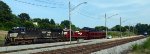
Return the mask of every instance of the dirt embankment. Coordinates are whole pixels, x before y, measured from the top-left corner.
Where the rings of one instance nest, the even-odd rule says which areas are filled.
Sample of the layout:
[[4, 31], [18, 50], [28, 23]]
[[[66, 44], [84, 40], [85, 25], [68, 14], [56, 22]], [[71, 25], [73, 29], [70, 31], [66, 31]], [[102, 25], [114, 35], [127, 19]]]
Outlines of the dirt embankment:
[[6, 35], [8, 31], [4, 31], [0, 30], [0, 36], [5, 36]]
[[0, 29], [0, 46], [3, 45], [5, 37], [6, 36], [8, 31], [1, 31]]

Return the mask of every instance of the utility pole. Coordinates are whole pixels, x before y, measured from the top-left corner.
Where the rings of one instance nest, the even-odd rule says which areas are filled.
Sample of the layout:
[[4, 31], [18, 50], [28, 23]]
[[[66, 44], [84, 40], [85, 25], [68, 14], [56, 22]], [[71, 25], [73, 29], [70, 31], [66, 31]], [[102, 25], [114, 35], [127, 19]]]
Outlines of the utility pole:
[[134, 29], [135, 31], [135, 27], [134, 24], [132, 30], [133, 28], [133, 35], [135, 35]]
[[107, 39], [108, 33], [107, 23], [107, 19], [108, 19], [114, 16], [118, 15], [119, 14], [115, 14], [111, 16], [107, 17], [106, 12], [105, 14], [105, 24], [106, 30], [105, 28], [106, 36]]
[[130, 35], [131, 25], [129, 23], [129, 37]]
[[122, 30], [121, 28], [122, 24], [121, 26], [122, 22], [121, 17], [120, 18], [120, 37], [122, 37]]
[[71, 4], [70, 0], [69, 1], [69, 24], [70, 22], [69, 26], [69, 30], [70, 40], [70, 45], [71, 43], [71, 39], [72, 41], [71, 37], [72, 33], [71, 35], [72, 32], [71, 25], [72, 24], [71, 19], [71, 11], [72, 11], [79, 6], [83, 4], [86, 4], [88, 2], [84, 2], [79, 4], [72, 9], [71, 8]]
[[70, 28], [69, 31], [70, 39], [70, 43], [71, 45], [71, 5], [69, 0], [69, 24], [70, 22], [69, 27]]
[[105, 24], [106, 30], [105, 28], [106, 35], [106, 39], [107, 37], [107, 26], [106, 21], [107, 23], [107, 17], [105, 12]]

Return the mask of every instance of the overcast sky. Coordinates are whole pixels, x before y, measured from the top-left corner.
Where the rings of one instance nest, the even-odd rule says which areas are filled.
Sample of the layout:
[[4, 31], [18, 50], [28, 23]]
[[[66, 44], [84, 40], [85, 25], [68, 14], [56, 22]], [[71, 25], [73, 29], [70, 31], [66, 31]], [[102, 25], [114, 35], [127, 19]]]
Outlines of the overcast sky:
[[[135, 25], [137, 23], [144, 23], [149, 24], [150, 22], [150, 14], [150, 0], [71, 0], [71, 7], [73, 8], [77, 5], [83, 2], [87, 2], [87, 4], [83, 4], [74, 9], [71, 13], [72, 23], [76, 25], [76, 26], [81, 28], [84, 27], [91, 27], [100, 26], [104, 26], [104, 16], [105, 12], [107, 15], [107, 17], [109, 17], [115, 14], [120, 14], [115, 16], [114, 16], [108, 19], [107, 27], [112, 27], [119, 24], [119, 18], [122, 17], [123, 25]], [[68, 0], [1, 0], [3, 1], [9, 5], [13, 13], [17, 15], [21, 13], [27, 13], [29, 14], [31, 18], [45, 18], [54, 19], [56, 23], [59, 23], [64, 20], [68, 20]]]

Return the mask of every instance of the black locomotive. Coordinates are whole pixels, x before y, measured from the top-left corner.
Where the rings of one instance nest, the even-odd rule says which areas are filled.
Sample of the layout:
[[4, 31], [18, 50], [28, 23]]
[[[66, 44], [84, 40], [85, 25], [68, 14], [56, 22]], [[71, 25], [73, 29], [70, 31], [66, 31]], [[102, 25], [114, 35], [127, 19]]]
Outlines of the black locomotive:
[[14, 27], [13, 29], [8, 32], [8, 34], [5, 39], [6, 41], [5, 40], [5, 45], [10, 45], [15, 44], [16, 45], [21, 44], [25, 44], [38, 43], [51, 42], [60, 41], [64, 41], [63, 37], [64, 39], [63, 34], [63, 29], [46, 29], [32, 28], [18, 27]]

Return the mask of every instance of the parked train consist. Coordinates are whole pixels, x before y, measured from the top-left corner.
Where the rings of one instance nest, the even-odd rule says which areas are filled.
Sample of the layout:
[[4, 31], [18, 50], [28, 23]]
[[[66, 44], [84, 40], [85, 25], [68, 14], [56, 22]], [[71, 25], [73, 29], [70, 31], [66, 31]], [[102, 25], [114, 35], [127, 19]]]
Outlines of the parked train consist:
[[[70, 34], [69, 30], [65, 29], [46, 29], [32, 28], [18, 27], [14, 27], [13, 29], [9, 31], [5, 39], [5, 45], [14, 45], [23, 44], [27, 44], [42, 43], [53, 42], [64, 41], [68, 41], [70, 37], [69, 33]], [[71, 31], [71, 38], [75, 40], [80, 39], [90, 39], [101, 38], [105, 38], [106, 36], [105, 32], [99, 31], [82, 30], [81, 30], [79, 31]]]

